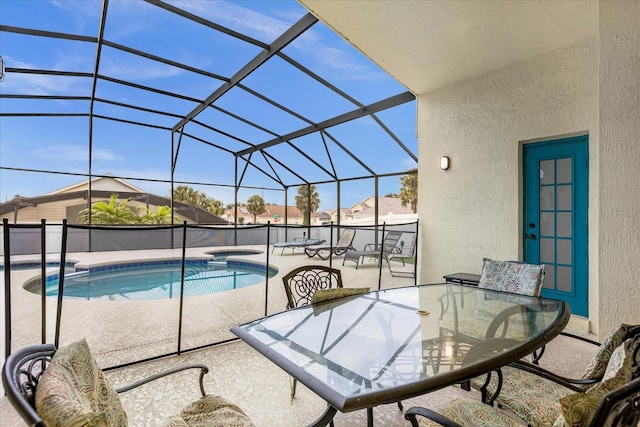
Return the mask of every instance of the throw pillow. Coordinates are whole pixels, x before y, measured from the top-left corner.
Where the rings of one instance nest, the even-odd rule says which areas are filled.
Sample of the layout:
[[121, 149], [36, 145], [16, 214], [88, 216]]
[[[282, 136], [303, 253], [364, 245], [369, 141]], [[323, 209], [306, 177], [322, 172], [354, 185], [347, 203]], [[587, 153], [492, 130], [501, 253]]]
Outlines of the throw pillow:
[[91, 354], [87, 343], [84, 339], [61, 348], [56, 351], [49, 365], [43, 373], [36, 390], [36, 410], [49, 427], [78, 427], [82, 426], [93, 427], [97, 426], [114, 427], [125, 427], [128, 423], [127, 418], [118, 396]]
[[633, 325], [621, 324], [617, 327], [610, 331], [603, 341], [601, 345], [594, 355], [586, 369], [581, 379], [601, 379], [605, 372], [611, 355], [615, 349], [621, 345], [632, 327]]
[[311, 300], [311, 304], [316, 304], [322, 302], [329, 301], [335, 299], [344, 297], [357, 295], [369, 292], [370, 288], [342, 288], [320, 289], [315, 292]]
[[599, 404], [603, 397], [610, 392], [624, 385], [630, 381], [632, 376], [632, 367], [633, 357], [632, 340], [626, 340], [619, 348], [614, 351], [606, 370], [606, 379], [594, 385], [585, 392], [572, 394], [560, 399], [564, 424], [562, 424], [560, 419], [553, 425], [557, 427], [563, 425], [575, 427], [590, 426], [595, 415]]
[[539, 296], [544, 278], [544, 266], [510, 261], [498, 261], [486, 259], [484, 263], [478, 287], [483, 288], [523, 295]]

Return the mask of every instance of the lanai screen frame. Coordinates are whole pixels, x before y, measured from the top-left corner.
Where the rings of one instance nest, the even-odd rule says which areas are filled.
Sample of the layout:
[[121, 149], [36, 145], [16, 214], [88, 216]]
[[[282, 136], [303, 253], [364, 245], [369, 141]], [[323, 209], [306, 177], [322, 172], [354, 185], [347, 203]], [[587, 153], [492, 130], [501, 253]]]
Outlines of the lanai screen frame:
[[[374, 178], [376, 205], [375, 225], [378, 223], [378, 182], [380, 178], [406, 175], [409, 169], [417, 169], [417, 157], [376, 114], [415, 100], [413, 93], [405, 91], [367, 105], [359, 101], [286, 54], [282, 50], [316, 24], [319, 20], [309, 13], [305, 15], [269, 44], [260, 41], [165, 2], [157, 0], [145, 0], [147, 3], [252, 45], [260, 49], [258, 54], [230, 77], [220, 75], [104, 39], [110, 0], [103, 0], [99, 31], [96, 37], [0, 24], [0, 32], [15, 33], [48, 38], [77, 41], [96, 44], [94, 73], [22, 68], [5, 64], [5, 74], [33, 74], [91, 79], [91, 96], [18, 94], [0, 94], [1, 99], [39, 99], [89, 102], [89, 111], [85, 113], [0, 112], [0, 117], [87, 117], [89, 122], [87, 139], [88, 147], [88, 173], [76, 175], [88, 177], [89, 188], [87, 206], [92, 204], [92, 179], [103, 175], [93, 174], [93, 128], [95, 119], [114, 121], [130, 125], [148, 127], [164, 130], [171, 133], [171, 195], [176, 183], [184, 184], [225, 186], [225, 184], [175, 181], [174, 174], [184, 136], [233, 155], [235, 159], [234, 205], [236, 210], [234, 217], [237, 222], [238, 190], [249, 188], [284, 191], [284, 204], [288, 205], [288, 188], [336, 182], [337, 208], [341, 207], [340, 184], [347, 181]], [[320, 122], [315, 122], [244, 85], [242, 81], [275, 55], [298, 70], [354, 105], [355, 109]], [[100, 62], [104, 46], [218, 80], [222, 84], [203, 100], [191, 99], [182, 94], [173, 93], [100, 74]], [[415, 162], [415, 167], [384, 174], [377, 173], [328, 131], [331, 127], [366, 116], [371, 118], [409, 158]], [[285, 134], [277, 133], [215, 105], [216, 100], [233, 88], [240, 88], [276, 108], [304, 122], [306, 126]], [[96, 87], [100, 80], [196, 102], [197, 106], [184, 116], [178, 116], [170, 112], [117, 101], [96, 96]], [[209, 107], [272, 135], [271, 139], [256, 144], [228, 134], [212, 125], [198, 120], [198, 116]], [[281, 144], [288, 145], [330, 177], [326, 180], [310, 182], [291, 164], [285, 164], [269, 153], [266, 149]], [[97, 102], [174, 118], [178, 121], [171, 127], [97, 114], [93, 111]], [[330, 167], [323, 166], [291, 142], [297, 138], [316, 133], [320, 136], [330, 162]], [[368, 174], [355, 177], [341, 178], [334, 167], [328, 144], [339, 148], [339, 152], [350, 158], [364, 169]], [[194, 125], [200, 126], [242, 143], [247, 148], [233, 151], [189, 133], [188, 128]], [[280, 187], [267, 188], [242, 184], [249, 166], [257, 169]], [[286, 182], [278, 175], [277, 167], [298, 178], [299, 182]], [[6, 167], [1, 168], [8, 170], [70, 174], [65, 172]], [[270, 168], [265, 168], [252, 160], [254, 156], [260, 156]], [[140, 178], [115, 176], [119, 178], [140, 180]], [[167, 184], [166, 180], [157, 180]]]

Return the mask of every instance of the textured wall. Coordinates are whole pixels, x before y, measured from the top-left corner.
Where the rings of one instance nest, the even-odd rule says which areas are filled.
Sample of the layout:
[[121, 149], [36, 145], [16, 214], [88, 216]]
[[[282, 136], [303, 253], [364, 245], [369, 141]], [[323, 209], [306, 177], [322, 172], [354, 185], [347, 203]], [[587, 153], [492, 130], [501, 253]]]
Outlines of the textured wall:
[[610, 2], [600, 2], [599, 68], [600, 138], [600, 201], [602, 208], [599, 215], [600, 225], [600, 320], [599, 331], [600, 335], [620, 322], [640, 323], [640, 98], [640, 1], [628, 1]]
[[[441, 280], [443, 274], [461, 271], [480, 273], [483, 256], [501, 259], [520, 259], [522, 251], [522, 214], [521, 141], [550, 138], [573, 133], [589, 133], [590, 149], [590, 190], [598, 187], [598, 39], [592, 38], [573, 46], [555, 51], [418, 97], [418, 127], [420, 146], [419, 161], [420, 175], [419, 206], [421, 251], [420, 282], [427, 283]], [[590, 191], [590, 265], [591, 302], [597, 304], [597, 261], [592, 254], [597, 248], [597, 218], [598, 204], [597, 191]], [[451, 157], [451, 168], [447, 172], [439, 169], [439, 158], [444, 155]]]

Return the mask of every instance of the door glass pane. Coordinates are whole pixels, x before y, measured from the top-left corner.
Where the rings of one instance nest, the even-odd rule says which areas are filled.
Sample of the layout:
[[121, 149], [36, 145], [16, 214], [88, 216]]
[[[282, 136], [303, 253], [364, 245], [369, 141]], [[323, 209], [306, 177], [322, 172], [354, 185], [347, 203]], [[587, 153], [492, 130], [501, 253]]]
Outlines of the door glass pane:
[[550, 289], [555, 289], [555, 276], [554, 265], [552, 264], [550, 265], [546, 265], [545, 268], [545, 275], [543, 283], [543, 288]]
[[554, 213], [550, 212], [542, 212], [540, 215], [540, 232], [541, 236], [553, 236], [555, 230], [554, 217]]
[[544, 264], [545, 263], [555, 263], [555, 247], [553, 238], [540, 238], [540, 262]]
[[572, 158], [564, 158], [562, 159], [558, 159], [556, 164], [557, 168], [556, 183], [572, 183]]
[[557, 237], [572, 237], [572, 212], [557, 212]]
[[560, 264], [567, 264], [572, 265], [572, 241], [569, 239], [558, 239], [556, 245], [557, 243], [557, 262]]
[[540, 188], [540, 210], [551, 210], [555, 208], [554, 186], [545, 186]]
[[557, 186], [557, 192], [556, 196], [557, 200], [556, 204], [558, 210], [572, 210], [572, 185], [568, 185], [561, 185]]
[[555, 180], [554, 175], [554, 160], [545, 160], [540, 162], [540, 184], [553, 184]]
[[556, 289], [560, 291], [568, 292], [572, 292], [572, 268], [564, 266], [557, 266], [557, 278]]

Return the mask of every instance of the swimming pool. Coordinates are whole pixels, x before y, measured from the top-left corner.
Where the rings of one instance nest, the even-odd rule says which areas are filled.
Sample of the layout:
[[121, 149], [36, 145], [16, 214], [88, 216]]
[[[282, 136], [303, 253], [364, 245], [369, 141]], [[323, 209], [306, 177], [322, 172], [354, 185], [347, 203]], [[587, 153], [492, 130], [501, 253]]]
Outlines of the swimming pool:
[[[181, 261], [158, 261], [152, 262], [119, 264], [79, 271], [72, 271], [65, 274], [63, 297], [71, 299], [100, 300], [146, 300], [179, 298], [181, 285]], [[184, 296], [188, 297], [238, 289], [264, 282], [267, 270], [264, 265], [246, 262], [227, 262], [200, 260], [188, 260], [185, 265]], [[56, 274], [46, 277], [46, 296], [55, 297], [58, 293], [59, 276]], [[36, 277], [25, 283], [24, 288], [32, 293], [41, 294], [40, 278]], [[275, 276], [277, 269], [269, 268], [269, 277]]]

